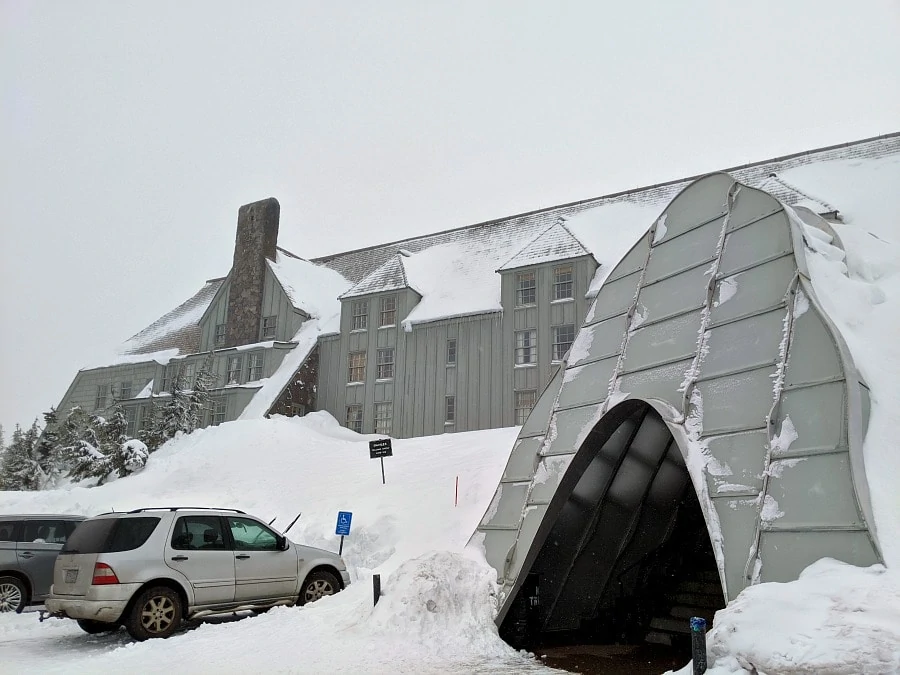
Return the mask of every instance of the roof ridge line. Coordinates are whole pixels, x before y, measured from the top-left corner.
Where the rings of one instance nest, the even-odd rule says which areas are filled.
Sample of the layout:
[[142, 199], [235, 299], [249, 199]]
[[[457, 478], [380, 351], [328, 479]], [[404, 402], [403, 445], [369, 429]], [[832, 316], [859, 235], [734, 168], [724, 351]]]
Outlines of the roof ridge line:
[[774, 157], [721, 169], [713, 170], [702, 173], [589, 198], [541, 208], [417, 236], [329, 254], [308, 260], [314, 263], [325, 263], [339, 257], [378, 249], [473, 228], [496, 225], [506, 221], [588, 203], [613, 198], [692, 181], [712, 173], [727, 173], [790, 159], [817, 154], [840, 148], [853, 146], [885, 139], [900, 137], [900, 130], [854, 141], [840, 143]]
[[541, 237], [545, 234], [557, 224], [555, 221], [540, 231], [513, 253], [513, 255], [506, 259], [495, 271], [498, 272], [502, 269]]

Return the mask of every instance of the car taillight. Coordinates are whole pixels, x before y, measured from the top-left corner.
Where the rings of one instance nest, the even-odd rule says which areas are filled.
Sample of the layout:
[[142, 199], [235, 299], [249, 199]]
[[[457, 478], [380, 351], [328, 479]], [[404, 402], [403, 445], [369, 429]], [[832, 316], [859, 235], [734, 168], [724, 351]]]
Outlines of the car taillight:
[[102, 585], [119, 584], [119, 580], [111, 567], [104, 563], [95, 563], [92, 582], [92, 585]]

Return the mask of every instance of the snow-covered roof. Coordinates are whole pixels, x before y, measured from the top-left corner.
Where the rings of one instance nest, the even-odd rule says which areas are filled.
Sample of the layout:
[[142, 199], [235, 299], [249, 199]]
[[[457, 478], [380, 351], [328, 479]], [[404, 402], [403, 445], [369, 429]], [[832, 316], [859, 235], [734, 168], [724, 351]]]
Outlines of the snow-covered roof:
[[351, 283], [338, 272], [327, 267], [311, 263], [307, 260], [276, 250], [276, 261], [266, 260], [269, 266], [295, 308], [301, 310], [311, 318], [328, 319], [340, 312], [339, 295], [351, 287]]
[[[337, 270], [350, 281], [358, 282], [382, 266], [402, 248], [416, 254], [438, 245], [454, 244], [466, 247], [472, 252], [484, 240], [507, 239], [516, 242], [530, 241], [563, 217], [568, 219], [587, 210], [617, 208], [634, 215], [633, 206], [653, 214], [647, 224], [651, 222], [675, 195], [704, 173], [675, 180], [511, 216], [436, 233], [330, 255], [310, 260]], [[852, 160], [859, 161], [891, 155], [900, 154], [900, 132], [883, 136], [827, 147], [719, 170], [729, 173], [741, 182], [753, 186], [760, 186], [774, 175], [784, 181], [769, 181], [763, 189], [788, 205], [808, 205], [827, 196], [813, 186], [805, 184], [803, 180], [783, 174], [800, 167], [838, 160]], [[598, 236], [584, 238], [582, 231], [576, 231], [569, 226], [573, 233], [600, 262], [606, 257], [601, 250], [592, 247], [588, 239], [597, 240]], [[825, 211], [810, 207], [820, 213], [845, 208], [840, 204], [821, 203], [829, 209]], [[609, 222], [614, 219], [595, 214], [598, 222]], [[508, 255], [517, 253], [518, 247]], [[505, 262], [504, 258], [494, 269]]]
[[403, 255], [398, 252], [395, 256], [391, 257], [382, 265], [374, 270], [342, 295], [341, 299], [373, 293], [402, 289], [408, 287], [408, 282], [403, 263]]
[[540, 264], [587, 255], [591, 254], [566, 226], [564, 220], [560, 219], [538, 235], [498, 269], [498, 271], [504, 271], [532, 265]]
[[180, 353], [198, 352], [200, 341], [200, 332], [199, 321], [224, 281], [224, 278], [210, 280], [192, 297], [148, 326], [132, 337], [119, 347], [120, 354], [144, 354], [172, 349], [178, 349]]

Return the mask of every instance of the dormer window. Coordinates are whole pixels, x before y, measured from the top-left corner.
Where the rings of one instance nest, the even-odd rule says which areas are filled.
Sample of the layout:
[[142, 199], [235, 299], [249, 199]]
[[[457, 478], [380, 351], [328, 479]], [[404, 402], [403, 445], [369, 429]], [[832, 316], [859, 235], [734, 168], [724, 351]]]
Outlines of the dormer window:
[[530, 272], [516, 273], [516, 306], [523, 306], [536, 304], [536, 285], [535, 272]]
[[396, 318], [397, 296], [388, 296], [381, 298], [380, 318], [379, 327], [392, 326], [396, 324]]
[[366, 330], [368, 326], [368, 318], [369, 304], [367, 300], [363, 300], [361, 301], [355, 301], [351, 303], [351, 330]]
[[214, 346], [220, 346], [225, 344], [226, 327], [226, 323], [222, 323], [215, 326], [214, 339]]
[[553, 300], [561, 300], [574, 298], [574, 292], [573, 269], [572, 265], [556, 266], [553, 271], [554, 275]]
[[262, 339], [274, 339], [276, 335], [277, 316], [269, 316], [262, 319]]

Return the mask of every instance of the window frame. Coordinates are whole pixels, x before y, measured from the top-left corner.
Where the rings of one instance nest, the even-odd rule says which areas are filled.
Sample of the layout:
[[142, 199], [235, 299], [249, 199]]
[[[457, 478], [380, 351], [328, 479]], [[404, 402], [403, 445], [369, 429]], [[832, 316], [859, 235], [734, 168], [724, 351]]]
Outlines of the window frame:
[[[395, 366], [395, 351], [393, 347], [386, 347], [376, 349], [376, 379], [381, 380], [391, 380], [394, 378]], [[383, 360], [383, 355], [389, 355], [389, 360]]]
[[[383, 435], [390, 436], [392, 431], [392, 425], [393, 401], [379, 401], [374, 403], [374, 416], [375, 428], [374, 433]], [[385, 409], [387, 412], [386, 416], [384, 413]]]
[[110, 391], [110, 384], [105, 383], [103, 384], [98, 384], [96, 388], [95, 397], [95, 405], [94, 410], [103, 410], [107, 408], [107, 401]]
[[[229, 540], [230, 530], [224, 526], [226, 525], [222, 516], [216, 515], [193, 514], [180, 516], [176, 519], [168, 544], [172, 550], [199, 551], [223, 551], [230, 554], [233, 549]], [[178, 530], [180, 525], [184, 523], [184, 534], [190, 533], [189, 529], [186, 521], [200, 519], [214, 521], [218, 523], [219, 535], [221, 539], [221, 547], [211, 548], [204, 548], [202, 545], [198, 546], [193, 546], [193, 540], [189, 546], [185, 546], [180, 542], [176, 543], [176, 536], [179, 536]]]
[[[527, 390], [514, 390], [514, 424], [521, 427], [525, 422], [537, 403], [537, 393], [535, 389]], [[531, 396], [531, 406], [524, 405], [520, 397]]]
[[210, 414], [210, 426], [218, 426], [226, 421], [227, 405], [227, 399], [223, 398], [216, 398], [211, 399]]
[[182, 385], [192, 390], [195, 382], [197, 369], [195, 363], [185, 363], [182, 367], [181, 377], [182, 381]]
[[215, 324], [213, 339], [213, 345], [216, 346], [224, 345], [226, 338], [226, 323]]
[[264, 373], [265, 351], [255, 351], [249, 353], [247, 361], [248, 367], [248, 382], [258, 381], [263, 378]]
[[243, 363], [242, 355], [229, 355], [226, 360], [226, 375], [225, 382], [226, 386], [230, 385], [241, 384], [241, 379]]
[[119, 400], [124, 400], [132, 398], [132, 381], [122, 381], [119, 386]]
[[[397, 295], [383, 296], [380, 301], [379, 327], [390, 327], [396, 325], [396, 320], [398, 300]], [[392, 303], [392, 307], [386, 309], [386, 303], [388, 302]]]
[[458, 359], [458, 346], [456, 338], [448, 338], [446, 341], [446, 350], [445, 354], [446, 358], [446, 365], [451, 366], [456, 366]]
[[[347, 405], [346, 424], [346, 428], [347, 428], [361, 434], [363, 427], [363, 420], [364, 416], [363, 411], [363, 406], [360, 404], [352, 404]], [[351, 420], [351, 412], [359, 413]]]
[[[556, 362], [560, 362], [564, 360], [566, 354], [569, 350], [574, 342], [575, 334], [575, 324], [564, 324], [551, 327], [552, 338], [551, 355], [551, 361]], [[564, 329], [570, 330], [571, 339], [568, 342], [559, 340], [559, 332]], [[565, 349], [560, 348], [565, 344]]]
[[[515, 356], [515, 365], [520, 366], [536, 365], [538, 361], [538, 348], [537, 335], [538, 331], [535, 327], [514, 332]], [[529, 341], [523, 337], [527, 335], [532, 336]], [[526, 356], [530, 356], [530, 360], [525, 360]]]
[[262, 318], [260, 332], [261, 340], [271, 339], [275, 340], [277, 333], [277, 315], [270, 315]]
[[124, 413], [126, 424], [126, 436], [132, 439], [136, 438], [138, 429], [137, 420], [138, 414], [137, 416], [138, 409], [134, 406], [124, 407]]
[[[524, 307], [536, 305], [537, 300], [537, 293], [536, 272], [534, 270], [523, 272], [517, 272], [515, 276], [515, 288], [516, 292], [515, 307]], [[528, 282], [530, 277], [530, 285]]]
[[445, 425], [450, 425], [455, 424], [456, 418], [455, 414], [456, 412], [456, 395], [445, 395], [445, 406], [444, 410], [445, 414]]
[[359, 331], [368, 330], [369, 300], [353, 300], [351, 303], [351, 331]]
[[[354, 351], [348, 353], [348, 384], [365, 382], [366, 374], [366, 351]], [[358, 374], [362, 376], [358, 378], [354, 378], [354, 374]], [[357, 358], [359, 362], [354, 365], [354, 359]]]
[[[574, 299], [575, 293], [574, 264], [568, 264], [553, 267], [553, 301], [560, 301]], [[560, 272], [567, 272], [568, 276], [568, 280], [560, 281]], [[561, 288], [565, 292], [567, 289], [568, 295], [560, 295]]]
[[[235, 551], [254, 551], [258, 552], [275, 551], [279, 551], [278, 544], [280, 535], [265, 524], [252, 518], [246, 516], [230, 514], [224, 517], [227, 533], [231, 540], [231, 548]], [[240, 547], [238, 544], [239, 540], [235, 537], [232, 525], [232, 521], [243, 521], [255, 525], [266, 533], [271, 534], [273, 538], [272, 547], [253, 546], [252, 542], [246, 545], [242, 540]]]

